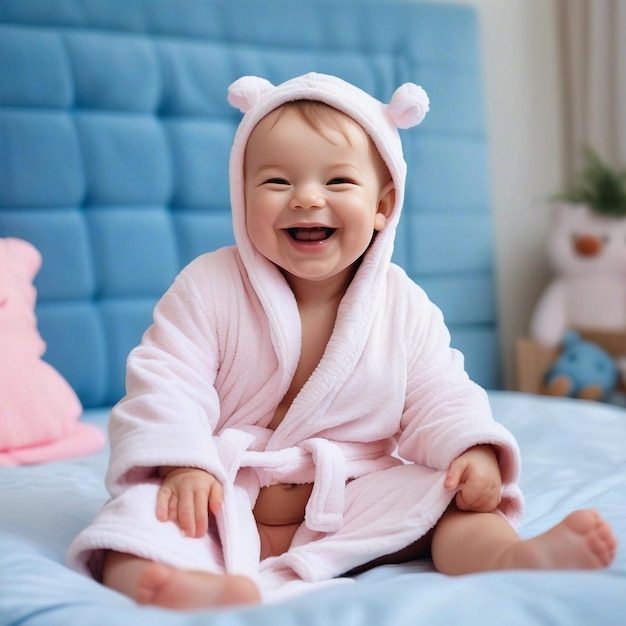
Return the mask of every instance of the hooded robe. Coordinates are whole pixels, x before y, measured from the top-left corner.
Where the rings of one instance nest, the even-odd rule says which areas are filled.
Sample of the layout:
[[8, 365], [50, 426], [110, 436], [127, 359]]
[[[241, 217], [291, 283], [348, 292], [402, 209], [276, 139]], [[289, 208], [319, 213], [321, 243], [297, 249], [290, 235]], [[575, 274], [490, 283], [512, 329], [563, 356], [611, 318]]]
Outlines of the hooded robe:
[[[202, 255], [183, 270], [155, 308], [153, 322], [127, 361], [126, 395], [112, 410], [109, 425], [111, 456], [106, 481], [111, 497], [91, 525], [74, 540], [67, 556], [72, 567], [98, 577], [104, 549], [125, 552], [183, 569], [247, 575], [255, 581], [267, 600], [285, 593], [285, 589], [305, 590], [415, 542], [433, 527], [456, 495], [443, 486], [450, 463], [468, 448], [482, 443], [496, 446], [503, 484], [499, 513], [518, 524], [524, 503], [518, 485], [519, 451], [513, 436], [493, 419], [486, 392], [467, 377], [461, 353], [450, 347], [450, 336], [440, 311], [400, 267], [390, 261], [403, 199], [406, 170], [398, 130], [419, 123], [429, 107], [425, 92], [409, 82], [398, 89], [388, 105], [335, 77], [309, 73], [275, 87], [263, 79], [245, 76], [231, 86], [228, 99], [245, 113], [236, 134], [230, 160], [231, 197], [236, 245]], [[391, 173], [396, 189], [395, 207], [384, 229], [375, 236], [340, 304], [332, 334], [320, 362], [275, 430], [267, 427], [292, 381], [300, 356], [301, 326], [296, 300], [280, 270], [254, 249], [246, 231], [242, 163], [249, 134], [261, 119], [284, 102], [304, 99], [323, 101], [354, 118], [371, 137]], [[198, 467], [214, 475], [224, 487], [224, 502], [203, 538], [185, 538], [176, 523], [156, 520], [156, 496], [160, 483], [159, 466]], [[259, 536], [252, 511], [261, 488], [278, 483], [314, 484], [303, 521], [287, 553], [261, 561]]]

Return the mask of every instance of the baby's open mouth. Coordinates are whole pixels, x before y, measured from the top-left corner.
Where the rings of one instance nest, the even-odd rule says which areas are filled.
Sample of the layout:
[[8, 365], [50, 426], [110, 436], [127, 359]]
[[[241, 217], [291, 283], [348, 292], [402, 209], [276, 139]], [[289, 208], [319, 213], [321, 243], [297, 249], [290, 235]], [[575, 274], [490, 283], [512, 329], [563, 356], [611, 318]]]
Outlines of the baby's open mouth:
[[296, 227], [292, 228], [288, 228], [287, 231], [292, 238], [296, 241], [314, 242], [319, 241], [323, 241], [329, 238], [335, 231], [336, 229], [324, 227]]

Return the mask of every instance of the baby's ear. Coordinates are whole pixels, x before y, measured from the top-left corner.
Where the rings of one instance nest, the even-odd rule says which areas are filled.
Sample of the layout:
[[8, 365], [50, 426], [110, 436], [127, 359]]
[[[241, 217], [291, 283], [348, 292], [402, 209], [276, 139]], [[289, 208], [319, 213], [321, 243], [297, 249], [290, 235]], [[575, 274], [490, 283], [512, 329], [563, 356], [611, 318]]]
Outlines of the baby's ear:
[[374, 223], [374, 229], [377, 231], [381, 231], [386, 225], [387, 221], [391, 214], [395, 205], [395, 188], [393, 181], [389, 181], [382, 189], [379, 196], [377, 211]]

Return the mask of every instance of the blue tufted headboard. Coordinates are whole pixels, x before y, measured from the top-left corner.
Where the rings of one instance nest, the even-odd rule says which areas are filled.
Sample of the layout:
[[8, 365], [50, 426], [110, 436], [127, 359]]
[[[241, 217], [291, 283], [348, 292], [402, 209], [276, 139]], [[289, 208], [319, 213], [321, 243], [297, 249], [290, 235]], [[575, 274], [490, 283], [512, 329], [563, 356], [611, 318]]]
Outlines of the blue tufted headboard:
[[37, 278], [39, 330], [49, 346], [45, 357], [72, 383], [86, 408], [111, 405], [123, 394], [125, 358], [150, 322], [152, 307], [182, 266], [201, 253], [232, 242], [228, 193], [228, 153], [239, 114], [226, 103], [227, 85], [243, 74], [263, 75], [276, 83], [308, 70], [335, 73], [387, 101], [397, 85], [409, 80], [422, 84], [431, 97], [431, 112], [421, 127], [404, 135], [409, 172], [407, 199], [394, 257], [443, 309], [456, 346], [465, 353], [469, 373], [485, 387], [496, 388], [500, 384], [488, 186], [487, 150], [479, 69], [478, 26], [475, 14], [469, 8], [377, 0], [121, 0], [1, 0], [0, 5], [0, 236], [17, 236], [33, 242], [43, 254], [43, 266]]

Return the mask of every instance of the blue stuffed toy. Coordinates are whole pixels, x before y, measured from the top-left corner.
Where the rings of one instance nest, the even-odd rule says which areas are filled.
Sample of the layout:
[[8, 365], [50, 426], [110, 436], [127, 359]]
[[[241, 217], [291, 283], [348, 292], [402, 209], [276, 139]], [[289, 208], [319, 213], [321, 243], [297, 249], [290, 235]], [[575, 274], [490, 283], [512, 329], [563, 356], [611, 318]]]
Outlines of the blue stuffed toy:
[[546, 375], [543, 393], [554, 396], [567, 396], [591, 400], [606, 400], [617, 385], [619, 371], [617, 365], [609, 353], [596, 344], [582, 339], [579, 334], [573, 331], [567, 331], [563, 339], [562, 344], [563, 350]]

